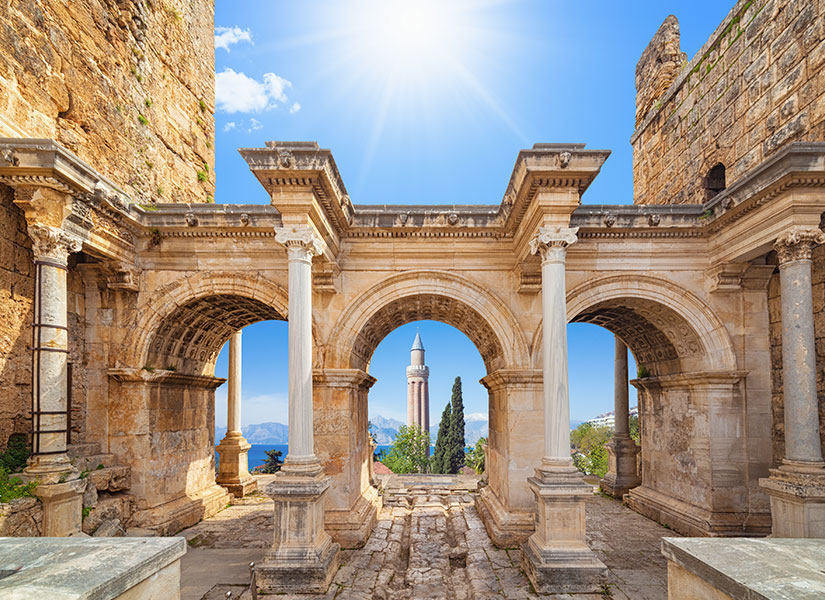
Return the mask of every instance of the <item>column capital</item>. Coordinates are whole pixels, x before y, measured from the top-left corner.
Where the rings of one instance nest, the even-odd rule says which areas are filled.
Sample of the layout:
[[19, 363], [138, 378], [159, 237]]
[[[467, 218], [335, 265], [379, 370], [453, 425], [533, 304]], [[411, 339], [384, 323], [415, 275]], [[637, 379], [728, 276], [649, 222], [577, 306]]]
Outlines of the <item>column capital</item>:
[[317, 234], [312, 226], [306, 225], [304, 226], [280, 227], [274, 228], [276, 235], [276, 242], [282, 244], [287, 248], [288, 256], [290, 260], [301, 260], [310, 261], [315, 256], [321, 255], [327, 247], [321, 237]]
[[780, 265], [798, 261], [810, 261], [814, 247], [825, 242], [825, 233], [819, 229], [814, 227], [809, 227], [795, 226], [789, 231], [778, 238], [774, 245]]
[[60, 265], [65, 267], [68, 263], [68, 254], [80, 251], [82, 247], [82, 239], [70, 234], [59, 228], [40, 224], [33, 224], [28, 226], [28, 233], [33, 243], [33, 252], [35, 261], [44, 261]]
[[566, 248], [577, 241], [577, 237], [578, 227], [569, 228], [565, 227], [540, 227], [530, 242], [530, 246], [531, 254], [541, 253], [543, 262], [564, 262], [566, 253]]

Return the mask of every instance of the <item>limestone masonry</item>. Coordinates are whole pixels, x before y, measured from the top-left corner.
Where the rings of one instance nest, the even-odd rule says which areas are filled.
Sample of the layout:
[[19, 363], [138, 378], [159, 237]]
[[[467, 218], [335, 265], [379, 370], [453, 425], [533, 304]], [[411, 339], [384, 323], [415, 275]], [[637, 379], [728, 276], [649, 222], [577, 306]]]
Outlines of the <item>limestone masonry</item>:
[[[367, 412], [371, 356], [384, 336], [404, 323], [426, 318], [454, 325], [472, 340], [483, 358], [490, 419], [485, 478], [474, 507], [494, 545], [511, 550], [536, 591], [595, 594], [605, 585], [606, 567], [587, 544], [585, 503], [593, 494], [570, 458], [566, 323], [600, 324], [616, 335], [615, 388], [616, 427], [603, 489], [638, 512], [689, 536], [825, 538], [825, 376], [825, 232], [825, 2], [789, 0], [739, 0], [697, 55], [688, 61], [680, 49], [677, 18], [668, 17], [638, 61], [633, 205], [582, 205], [581, 198], [611, 153], [578, 143], [539, 143], [518, 153], [502, 202], [494, 205], [354, 205], [331, 151], [314, 142], [271, 142], [239, 152], [272, 200], [269, 206], [212, 204], [214, 63], [212, 2], [42, 1], [13, 2], [0, 13], [0, 447], [12, 433], [27, 433], [35, 451], [22, 477], [38, 481], [36, 500], [3, 507], [1, 523], [8, 534], [171, 534], [213, 515], [254, 488], [240, 426], [241, 328], [260, 320], [289, 318], [289, 456], [265, 491], [274, 501], [272, 542], [254, 574], [264, 592], [327, 591], [345, 550], [366, 544], [382, 513], [383, 498], [373, 475]], [[230, 375], [229, 432], [215, 441], [215, 360], [230, 339], [234, 364]], [[410, 406], [426, 414], [427, 395], [423, 345], [413, 351]], [[640, 445], [628, 437], [628, 350], [640, 368], [632, 383], [639, 391]]]

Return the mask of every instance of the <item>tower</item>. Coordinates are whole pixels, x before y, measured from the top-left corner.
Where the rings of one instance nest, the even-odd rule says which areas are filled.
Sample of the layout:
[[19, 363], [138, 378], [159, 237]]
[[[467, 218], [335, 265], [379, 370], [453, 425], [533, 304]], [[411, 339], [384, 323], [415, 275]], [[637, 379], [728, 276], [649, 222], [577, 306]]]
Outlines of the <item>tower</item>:
[[411, 351], [411, 363], [406, 370], [408, 383], [407, 392], [408, 407], [407, 414], [407, 426], [417, 425], [429, 434], [429, 399], [428, 382], [429, 370], [425, 363], [425, 350], [419, 333], [417, 332]]

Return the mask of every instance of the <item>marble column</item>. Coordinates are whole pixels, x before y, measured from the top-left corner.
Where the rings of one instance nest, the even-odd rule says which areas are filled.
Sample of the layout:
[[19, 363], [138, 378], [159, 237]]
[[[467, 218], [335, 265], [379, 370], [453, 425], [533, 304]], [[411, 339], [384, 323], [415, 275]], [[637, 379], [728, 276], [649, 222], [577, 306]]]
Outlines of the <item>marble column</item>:
[[798, 537], [825, 538], [825, 464], [822, 453], [816, 380], [816, 357], [811, 275], [812, 253], [815, 246], [825, 242], [825, 233], [816, 228], [796, 227], [776, 240], [775, 247], [779, 264], [781, 300], [785, 456], [780, 467], [772, 471], [769, 478], [760, 480], [760, 484], [771, 497], [772, 533], [774, 537]]
[[67, 365], [68, 361], [67, 292], [68, 255], [81, 249], [82, 241], [58, 228], [37, 224], [28, 226], [29, 235], [32, 240], [35, 270], [35, 288], [33, 312], [32, 357], [32, 455], [24, 472], [24, 477], [38, 481], [35, 493], [43, 504], [43, 536], [67, 536], [81, 530], [82, 495], [86, 483], [73, 467], [67, 453], [68, 413]]
[[614, 408], [615, 422], [613, 439], [606, 445], [608, 453], [608, 471], [601, 483], [601, 490], [619, 499], [632, 488], [638, 486], [641, 482], [638, 476], [637, 462], [638, 446], [629, 434], [629, 396], [628, 373], [628, 348], [620, 338], [615, 336], [614, 382]]
[[541, 593], [597, 593], [606, 581], [606, 568], [588, 547], [585, 538], [585, 500], [593, 495], [593, 488], [584, 482], [582, 475], [575, 467], [571, 459], [567, 363], [565, 259], [567, 247], [576, 241], [577, 228], [559, 228], [541, 227], [530, 243], [532, 254], [541, 253], [542, 262], [543, 374], [544, 424], [545, 452], [540, 465], [528, 482], [537, 499], [538, 506], [534, 532], [522, 546], [522, 566], [537, 591]]
[[258, 588], [265, 594], [325, 593], [339, 565], [339, 547], [324, 529], [325, 513], [325, 495], [331, 483], [314, 452], [313, 423], [312, 350], [312, 258], [324, 252], [324, 242], [310, 225], [275, 228], [277, 242], [286, 246], [288, 258], [288, 350], [289, 449], [282, 468], [266, 491], [274, 501], [274, 540], [262, 563], [255, 568]]
[[242, 497], [257, 489], [257, 481], [248, 473], [248, 451], [251, 446], [243, 436], [241, 429], [241, 401], [242, 335], [240, 330], [231, 335], [229, 342], [229, 361], [227, 407], [227, 432], [220, 444], [216, 448], [220, 458], [216, 481], [236, 497]]

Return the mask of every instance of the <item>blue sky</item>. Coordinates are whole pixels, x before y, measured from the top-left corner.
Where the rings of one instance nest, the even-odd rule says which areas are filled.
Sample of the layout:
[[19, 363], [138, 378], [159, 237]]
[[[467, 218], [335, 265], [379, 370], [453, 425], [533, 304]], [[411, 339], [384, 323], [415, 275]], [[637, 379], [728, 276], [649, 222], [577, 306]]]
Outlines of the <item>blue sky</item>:
[[[216, 203], [268, 203], [268, 198], [238, 153], [236, 148], [262, 146], [266, 140], [315, 140], [332, 151], [354, 204], [500, 203], [518, 151], [537, 142], [586, 142], [588, 147], [613, 150], [601, 173], [582, 199], [586, 203], [632, 203], [632, 156], [630, 143], [635, 113], [634, 66], [666, 15], [674, 13], [680, 21], [682, 50], [691, 58], [727, 14], [734, 2], [706, 1], [563, 2], [559, 1], [381, 2], [364, 0], [345, 2], [247, 0], [243, 2], [216, 1]], [[244, 423], [286, 420], [286, 323], [260, 323], [244, 329]], [[485, 373], [479, 354], [464, 335], [445, 324], [425, 322], [419, 324], [431, 367], [431, 423], [437, 421], [455, 375], [463, 376], [467, 412], [487, 412], [486, 392], [477, 382]], [[571, 418], [585, 419], [612, 408], [613, 336], [596, 326], [578, 324], [569, 326]], [[416, 325], [411, 323], [391, 333], [376, 350], [370, 370], [379, 380], [370, 394], [370, 413], [403, 419], [405, 408], [405, 374]], [[216, 423], [225, 424], [225, 385], [217, 392]], [[218, 359], [216, 375], [226, 376], [226, 349]]]

